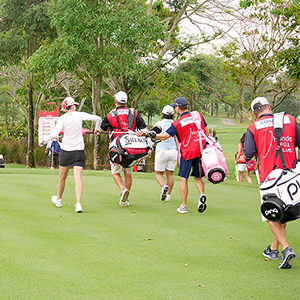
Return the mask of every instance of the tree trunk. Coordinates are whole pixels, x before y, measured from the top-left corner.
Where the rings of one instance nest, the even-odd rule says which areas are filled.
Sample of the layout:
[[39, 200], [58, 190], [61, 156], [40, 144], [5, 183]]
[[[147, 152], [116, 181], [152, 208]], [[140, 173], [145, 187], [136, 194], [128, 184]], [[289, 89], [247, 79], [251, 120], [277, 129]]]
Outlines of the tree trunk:
[[213, 117], [213, 103], [211, 100], [210, 105], [210, 116]]
[[8, 140], [8, 103], [6, 101], [5, 105], [6, 107], [5, 120], [5, 140]]
[[[100, 108], [101, 92], [102, 76], [103, 78], [102, 70], [100, 70], [96, 77], [94, 82], [94, 75], [93, 78], [92, 82], [93, 86], [94, 84], [96, 85], [92, 87], [94, 88], [94, 97], [92, 98], [93, 108], [93, 114], [96, 115], [100, 115]], [[99, 141], [99, 137], [95, 136], [94, 140], [93, 159], [93, 164], [94, 170], [98, 170], [98, 157]], [[96, 48], [98, 49], [103, 48], [103, 37], [101, 33], [99, 37], [100, 38], [97, 38], [95, 42], [96, 44]]]
[[[98, 114], [99, 109], [100, 109], [101, 89], [102, 77], [102, 73], [100, 73], [96, 76], [95, 80], [96, 81], [92, 83], [95, 84], [95, 92], [93, 104], [93, 114], [95, 114], [96, 115], [101, 113], [99, 112]], [[99, 141], [99, 137], [97, 136], [95, 136], [94, 141], [93, 158], [93, 162], [94, 170], [97, 170], [98, 168], [98, 157]]]
[[28, 73], [27, 80], [28, 101], [28, 147], [26, 160], [27, 164], [27, 168], [35, 168], [34, 153], [34, 121], [33, 100], [33, 88], [32, 75]]
[[216, 112], [216, 117], [218, 117], [218, 112], [219, 104], [217, 103], [215, 104]]

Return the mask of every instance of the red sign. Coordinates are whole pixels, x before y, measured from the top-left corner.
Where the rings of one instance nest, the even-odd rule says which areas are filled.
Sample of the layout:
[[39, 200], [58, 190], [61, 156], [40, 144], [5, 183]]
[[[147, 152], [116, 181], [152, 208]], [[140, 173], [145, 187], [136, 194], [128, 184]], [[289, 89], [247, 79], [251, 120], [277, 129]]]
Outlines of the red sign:
[[51, 103], [47, 103], [46, 109], [41, 111], [39, 117], [59, 117], [59, 106], [55, 105], [57, 104], [53, 102]]

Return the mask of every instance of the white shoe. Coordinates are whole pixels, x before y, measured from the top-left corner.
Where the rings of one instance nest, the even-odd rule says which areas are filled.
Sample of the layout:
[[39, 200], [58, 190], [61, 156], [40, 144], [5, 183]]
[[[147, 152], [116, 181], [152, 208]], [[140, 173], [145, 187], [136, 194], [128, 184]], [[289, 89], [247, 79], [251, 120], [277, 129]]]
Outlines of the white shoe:
[[165, 184], [162, 188], [161, 195], [160, 194], [160, 199], [163, 201], [166, 199], [168, 190], [169, 190], [169, 187], [166, 185]]
[[128, 200], [124, 202], [120, 200], [119, 204], [121, 208], [122, 207], [127, 207], [131, 204], [129, 204], [129, 200], [127, 199]]
[[75, 212], [80, 213], [82, 212], [82, 207], [80, 203], [79, 203], [75, 205]]
[[128, 199], [129, 194], [129, 190], [126, 188], [124, 188], [121, 193], [120, 202], [124, 202], [125, 203]]
[[55, 196], [52, 196], [51, 200], [56, 206], [57, 207], [59, 208], [62, 207], [62, 203], [61, 199], [57, 199], [57, 196], [53, 195]]
[[167, 194], [165, 201], [171, 201], [171, 195]]
[[177, 212], [185, 214], [186, 213], [188, 213], [188, 209], [187, 206], [185, 206], [181, 205], [178, 209], [177, 207]]

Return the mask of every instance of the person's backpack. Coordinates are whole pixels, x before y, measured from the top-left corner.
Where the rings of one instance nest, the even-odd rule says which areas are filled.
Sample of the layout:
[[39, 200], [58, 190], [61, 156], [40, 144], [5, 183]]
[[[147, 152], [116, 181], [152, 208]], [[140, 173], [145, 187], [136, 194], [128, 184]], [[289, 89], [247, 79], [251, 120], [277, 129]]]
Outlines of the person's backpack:
[[53, 141], [51, 145], [51, 149], [53, 153], [53, 154], [57, 154], [57, 156], [60, 152], [60, 146], [58, 141]]

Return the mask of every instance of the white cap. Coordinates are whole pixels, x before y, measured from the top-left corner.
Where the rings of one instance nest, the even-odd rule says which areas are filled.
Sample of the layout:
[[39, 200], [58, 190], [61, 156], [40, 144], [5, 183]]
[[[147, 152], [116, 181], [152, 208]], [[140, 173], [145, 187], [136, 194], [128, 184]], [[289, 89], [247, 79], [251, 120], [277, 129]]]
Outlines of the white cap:
[[123, 91], [119, 91], [121, 92], [116, 93], [114, 96], [117, 101], [117, 102], [125, 104], [126, 102], [127, 104], [127, 94]]
[[173, 107], [169, 105], [168, 105], [164, 106], [164, 107], [162, 111], [163, 114], [168, 115], [173, 115], [174, 113]]
[[66, 97], [62, 103], [60, 103], [64, 108], [74, 105], [79, 105], [79, 103], [75, 102], [75, 100], [71, 97]]
[[256, 104], [260, 104], [259, 106], [255, 107], [255, 109], [261, 106], [265, 105], [269, 105], [269, 104], [268, 100], [264, 97], [258, 97], [256, 98], [252, 101], [251, 106], [252, 111], [254, 111], [254, 107]]

